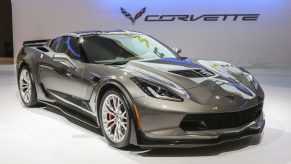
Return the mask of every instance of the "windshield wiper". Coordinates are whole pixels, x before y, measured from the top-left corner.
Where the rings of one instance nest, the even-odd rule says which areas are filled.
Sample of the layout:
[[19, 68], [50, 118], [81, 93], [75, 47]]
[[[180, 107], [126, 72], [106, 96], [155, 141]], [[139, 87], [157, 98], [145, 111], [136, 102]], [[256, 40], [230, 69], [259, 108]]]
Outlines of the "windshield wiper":
[[154, 52], [158, 57], [163, 58], [164, 58], [165, 55], [162, 53], [161, 54], [156, 46], [154, 49]]

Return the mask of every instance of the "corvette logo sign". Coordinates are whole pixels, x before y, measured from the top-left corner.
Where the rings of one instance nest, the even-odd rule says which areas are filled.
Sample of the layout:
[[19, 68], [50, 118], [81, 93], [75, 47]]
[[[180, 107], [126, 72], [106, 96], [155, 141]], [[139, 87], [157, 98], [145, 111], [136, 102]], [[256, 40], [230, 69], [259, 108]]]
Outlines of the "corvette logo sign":
[[[255, 13], [253, 14], [245, 13], [247, 14], [235, 14], [229, 13], [227, 14], [204, 14], [200, 15], [188, 14], [156, 14], [146, 15], [144, 19], [145, 22], [171, 22], [175, 21], [190, 22], [196, 22], [200, 21], [209, 22], [216, 22], [221, 21], [219, 22], [234, 21], [232, 22], [241, 21], [245, 22], [248, 21], [257, 21], [260, 15]], [[134, 25], [137, 19], [143, 16], [146, 11], [146, 7], [145, 7], [134, 16], [134, 17], [123, 8], [121, 6], [121, 12], [126, 18], [130, 20], [133, 25]]]
[[134, 25], [136, 20], [142, 16], [146, 11], [146, 7], [144, 7], [141, 11], [137, 13], [134, 17], [124, 9], [123, 8], [119, 8], [121, 9], [121, 13], [132, 22], [133, 26]]

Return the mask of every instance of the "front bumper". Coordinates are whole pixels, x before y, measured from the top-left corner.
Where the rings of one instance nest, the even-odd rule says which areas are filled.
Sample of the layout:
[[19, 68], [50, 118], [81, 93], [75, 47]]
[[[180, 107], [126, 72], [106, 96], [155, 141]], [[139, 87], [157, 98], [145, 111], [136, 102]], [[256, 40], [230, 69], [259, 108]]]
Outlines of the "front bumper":
[[236, 141], [234, 140], [239, 140], [253, 136], [262, 133], [263, 130], [265, 125], [265, 121], [262, 116], [248, 125], [239, 128], [231, 129], [226, 129], [214, 132], [199, 133], [195, 134], [190, 134], [182, 137], [183, 138], [188, 138], [186, 139], [182, 139], [181, 140], [181, 136], [177, 138], [173, 137], [170, 139], [157, 139], [149, 138], [144, 136], [140, 138], [140, 142], [139, 146], [144, 147], [175, 147], [180, 148], [178, 147], [184, 148], [189, 147], [199, 147], [215, 145], [221, 144], [225, 142]]
[[[142, 147], [198, 147], [214, 145], [220, 144], [226, 142], [243, 139], [252, 136], [262, 133], [265, 123], [264, 114], [262, 113], [253, 121], [238, 127], [222, 129], [207, 130], [195, 131], [188, 131], [182, 130], [179, 126], [180, 122], [187, 114], [191, 114], [200, 113], [204, 110], [205, 111], [208, 107], [192, 108], [191, 110], [187, 109], [183, 109], [183, 107], [187, 108], [188, 105], [181, 105], [177, 106], [175, 102], [166, 105], [161, 103], [153, 103], [150, 105], [143, 100], [141, 101], [135, 101], [139, 107], [140, 122], [141, 128], [139, 132], [138, 145]], [[154, 107], [155, 105], [155, 109], [151, 109]], [[255, 104], [249, 105], [251, 106]]]

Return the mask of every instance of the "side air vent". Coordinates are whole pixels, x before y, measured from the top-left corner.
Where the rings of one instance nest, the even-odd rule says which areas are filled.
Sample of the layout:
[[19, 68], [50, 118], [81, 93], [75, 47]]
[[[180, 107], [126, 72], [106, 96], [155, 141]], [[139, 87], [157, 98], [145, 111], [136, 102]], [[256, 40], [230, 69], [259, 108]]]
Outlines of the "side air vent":
[[169, 71], [169, 72], [177, 74], [183, 76], [191, 78], [205, 77], [209, 77], [214, 75], [214, 73], [206, 69], [193, 69], [189, 70], [185, 70]]
[[43, 47], [37, 47], [37, 49], [43, 52], [49, 52], [49, 50]]

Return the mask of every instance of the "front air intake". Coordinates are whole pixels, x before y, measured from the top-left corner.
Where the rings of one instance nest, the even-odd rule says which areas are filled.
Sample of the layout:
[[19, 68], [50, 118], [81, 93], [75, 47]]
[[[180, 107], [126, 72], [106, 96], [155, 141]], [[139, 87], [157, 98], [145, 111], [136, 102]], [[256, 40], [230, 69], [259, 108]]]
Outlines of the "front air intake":
[[250, 123], [261, 116], [262, 112], [262, 110], [263, 104], [259, 104], [251, 108], [237, 112], [225, 113], [202, 114], [194, 114], [186, 115], [180, 124], [180, 128], [186, 131], [212, 130], [221, 129], [222, 129], [239, 127], [244, 125]]

